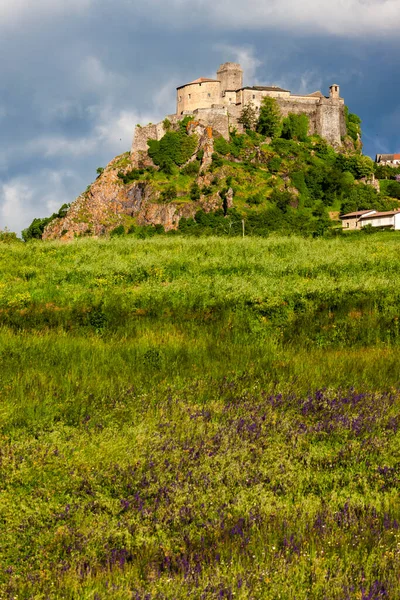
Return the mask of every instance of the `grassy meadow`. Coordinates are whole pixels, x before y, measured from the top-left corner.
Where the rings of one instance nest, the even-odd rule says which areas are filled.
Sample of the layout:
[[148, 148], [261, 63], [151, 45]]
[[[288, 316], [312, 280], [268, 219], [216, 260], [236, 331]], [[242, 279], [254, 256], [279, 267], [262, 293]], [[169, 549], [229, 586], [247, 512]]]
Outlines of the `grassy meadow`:
[[400, 237], [395, 233], [352, 235], [336, 239], [280, 237], [238, 239], [163, 237], [141, 240], [130, 238], [0, 245], [0, 599], [74, 599], [101, 600], [224, 599], [367, 600], [400, 598], [400, 367]]

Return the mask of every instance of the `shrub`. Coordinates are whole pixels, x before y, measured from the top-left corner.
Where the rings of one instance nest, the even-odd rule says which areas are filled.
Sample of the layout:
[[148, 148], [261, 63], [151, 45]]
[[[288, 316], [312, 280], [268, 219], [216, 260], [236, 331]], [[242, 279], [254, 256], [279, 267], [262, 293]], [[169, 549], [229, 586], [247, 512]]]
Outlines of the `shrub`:
[[123, 225], [122, 224], [118, 226], [117, 226], [113, 229], [110, 232], [110, 236], [111, 238], [124, 236], [125, 234], [125, 229]]
[[175, 185], [171, 183], [166, 189], [161, 192], [160, 199], [164, 202], [170, 202], [177, 197], [177, 190]]
[[201, 195], [201, 191], [199, 185], [195, 182], [194, 182], [191, 187], [190, 192], [190, 197], [192, 201], [196, 201], [200, 199]]
[[104, 168], [102, 167], [98, 167], [96, 170], [96, 172], [99, 178], [103, 173], [104, 171]]
[[211, 186], [203, 186], [201, 193], [206, 196], [212, 195], [213, 191]]
[[10, 231], [6, 228], [2, 230], [0, 228], [0, 243], [8, 244], [20, 241], [17, 237], [16, 233]]
[[257, 193], [247, 198], [246, 202], [250, 205], [258, 205], [262, 204], [264, 200], [264, 196], [260, 193]]
[[181, 169], [181, 173], [185, 175], [191, 176], [195, 176], [199, 173], [200, 167], [200, 162], [196, 160], [189, 163]]
[[223, 160], [218, 154], [214, 152], [212, 155], [212, 159], [211, 170], [222, 166], [223, 164]]
[[126, 173], [119, 171], [117, 175], [119, 177], [118, 178], [122, 180], [124, 184], [128, 184], [132, 182], [132, 181], [136, 181], [142, 178], [146, 170], [142, 169], [138, 169], [134, 168]]
[[214, 148], [215, 152], [217, 152], [225, 156], [229, 154], [231, 150], [230, 145], [222, 136], [217, 138], [216, 138], [214, 142]]
[[271, 173], [278, 173], [282, 163], [282, 159], [278, 156], [273, 156], [268, 162], [268, 168]]
[[293, 199], [292, 195], [289, 191], [285, 190], [279, 190], [275, 188], [272, 193], [270, 197], [270, 201], [275, 204], [278, 209], [283, 212], [286, 212], [289, 206]]
[[192, 157], [198, 142], [197, 136], [193, 135], [187, 135], [186, 130], [181, 123], [179, 132], [171, 131], [167, 131], [160, 141], [156, 140], [149, 140], [148, 143], [149, 148], [148, 153], [155, 164], [159, 166], [164, 172], [166, 170], [171, 171], [171, 165], [182, 166]]
[[349, 107], [345, 106], [345, 116], [347, 132], [350, 137], [356, 142], [361, 138], [361, 119], [357, 115], [350, 113], [348, 108]]
[[387, 193], [390, 197], [400, 199], [400, 183], [396, 181], [390, 181], [387, 186], [386, 191]]

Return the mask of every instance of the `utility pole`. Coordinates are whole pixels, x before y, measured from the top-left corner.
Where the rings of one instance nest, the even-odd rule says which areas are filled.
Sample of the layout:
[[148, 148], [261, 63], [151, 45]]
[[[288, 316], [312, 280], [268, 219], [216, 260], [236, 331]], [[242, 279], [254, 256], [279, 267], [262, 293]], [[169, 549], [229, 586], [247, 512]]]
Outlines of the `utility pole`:
[[245, 235], [245, 221], [246, 220], [242, 219], [242, 236], [244, 239]]

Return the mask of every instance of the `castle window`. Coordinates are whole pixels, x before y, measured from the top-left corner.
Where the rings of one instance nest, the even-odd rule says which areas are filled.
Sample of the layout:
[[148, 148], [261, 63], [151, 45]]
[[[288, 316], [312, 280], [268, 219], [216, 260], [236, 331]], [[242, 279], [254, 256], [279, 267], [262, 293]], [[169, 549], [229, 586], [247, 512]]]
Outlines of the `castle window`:
[[190, 95], [189, 93], [188, 98], [191, 99], [191, 94]]
[[253, 101], [256, 97], [255, 94], [253, 94]]
[[208, 93], [208, 98], [212, 97], [211, 96], [211, 93]]

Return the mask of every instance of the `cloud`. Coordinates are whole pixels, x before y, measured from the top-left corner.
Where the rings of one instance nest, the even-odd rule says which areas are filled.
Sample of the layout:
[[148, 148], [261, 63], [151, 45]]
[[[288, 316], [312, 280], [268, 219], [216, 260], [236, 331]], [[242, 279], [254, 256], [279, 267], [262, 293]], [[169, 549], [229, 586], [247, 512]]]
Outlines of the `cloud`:
[[245, 83], [258, 83], [256, 80], [256, 71], [263, 63], [255, 55], [255, 48], [251, 46], [240, 46], [225, 44], [216, 44], [215, 49], [222, 54], [221, 55], [225, 57], [226, 61], [235, 62], [240, 64], [248, 81]]
[[327, 33], [339, 36], [363, 35], [367, 34], [380, 37], [389, 34], [397, 36], [400, 25], [400, 4], [398, 0], [249, 0], [234, 0], [215, 2], [215, 0], [149, 0], [136, 4], [135, 10], [154, 19], [160, 19], [164, 22], [174, 23], [187, 27], [187, 13], [191, 15], [191, 21], [197, 24], [201, 21], [206, 22], [211, 26], [225, 30], [236, 29], [272, 30], [277, 29]]
[[47, 216], [58, 210], [62, 204], [73, 201], [72, 191], [76, 186], [76, 173], [67, 170], [53, 171], [47, 169], [43, 169], [29, 176], [20, 176], [12, 179], [6, 183], [0, 184], [0, 229], [7, 228], [18, 233], [30, 224], [34, 218]]
[[34, 4], [29, 0], [0, 0], [0, 27], [19, 24], [25, 21], [30, 22], [35, 20], [39, 21], [43, 19], [48, 20], [58, 16], [64, 17], [70, 14], [82, 13], [88, 9], [93, 0], [68, 0], [68, 3], [64, 0], [35, 0]]

